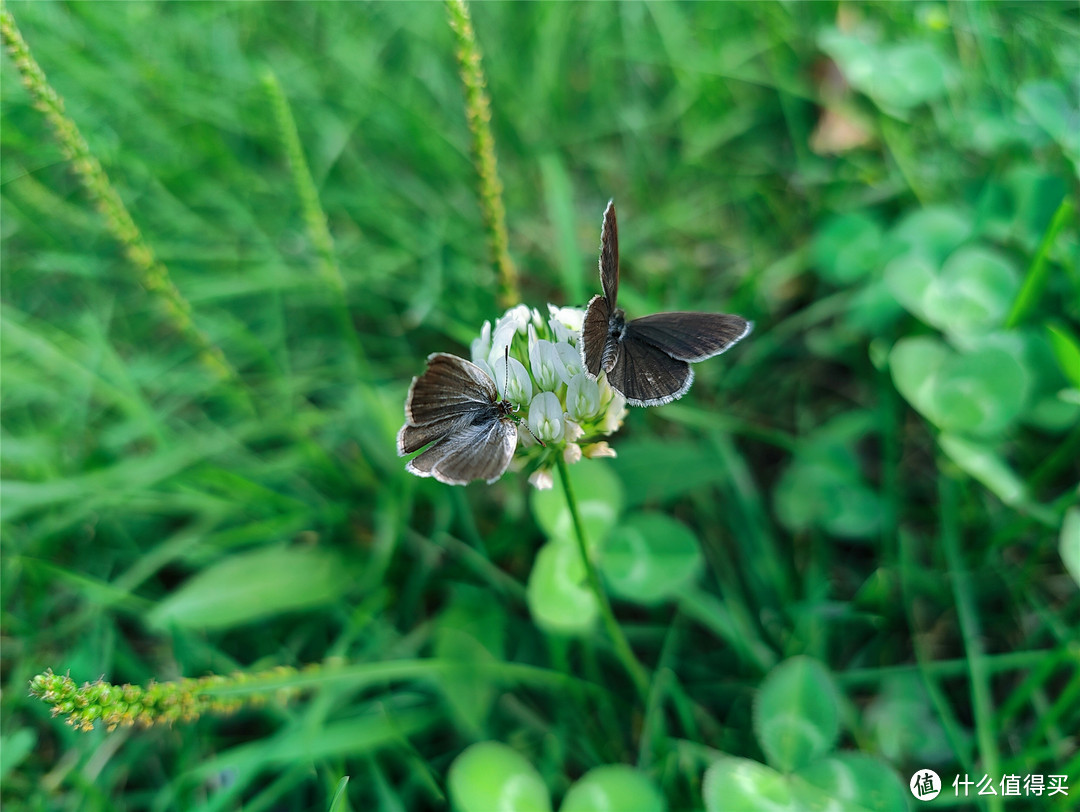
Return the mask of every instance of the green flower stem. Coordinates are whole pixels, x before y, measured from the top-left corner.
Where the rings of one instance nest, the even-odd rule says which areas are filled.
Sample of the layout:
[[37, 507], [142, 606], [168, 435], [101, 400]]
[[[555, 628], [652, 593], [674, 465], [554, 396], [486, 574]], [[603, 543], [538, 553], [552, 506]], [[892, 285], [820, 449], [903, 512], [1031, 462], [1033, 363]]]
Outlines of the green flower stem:
[[65, 159], [105, 220], [108, 229], [123, 248], [125, 255], [134, 268], [140, 284], [158, 303], [170, 328], [195, 347], [198, 359], [216, 378], [236, 380], [236, 374], [225, 358], [223, 353], [193, 322], [190, 304], [175, 286], [165, 265], [156, 258], [114, 187], [73, 120], [65, 112], [62, 98], [49, 83], [43, 71], [34, 58], [8, 9], [0, 5], [0, 35], [37, 110], [42, 113], [53, 130]]
[[569, 477], [568, 466], [561, 453], [556, 455], [556, 460], [564, 493], [574, 526], [576, 538], [589, 584], [598, 602], [605, 627], [612, 641], [617, 655], [632, 679], [642, 701], [647, 701], [649, 694], [649, 677], [645, 669], [637, 659], [618, 623], [595, 568], [588, 553], [584, 529]]
[[491, 111], [481, 61], [481, 55], [465, 0], [446, 0], [450, 24], [457, 38], [459, 70], [464, 87], [467, 122], [472, 136], [473, 159], [479, 178], [479, 192], [481, 209], [499, 279], [498, 301], [501, 308], [509, 307], [521, 300], [516, 269], [509, 254], [504, 205], [502, 199], [503, 186], [498, 175], [493, 134], [490, 127]]

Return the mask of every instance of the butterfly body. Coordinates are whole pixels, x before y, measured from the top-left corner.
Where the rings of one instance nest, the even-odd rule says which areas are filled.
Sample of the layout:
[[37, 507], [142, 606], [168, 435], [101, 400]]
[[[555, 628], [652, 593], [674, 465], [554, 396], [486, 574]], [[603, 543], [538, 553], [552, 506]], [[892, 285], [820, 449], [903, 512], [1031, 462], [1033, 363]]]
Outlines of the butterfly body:
[[619, 276], [617, 230], [614, 205], [610, 201], [605, 212], [601, 237], [600, 274], [603, 293], [597, 295], [589, 302], [583, 322], [580, 344], [583, 366], [587, 374], [595, 378], [603, 371], [613, 389], [622, 394], [630, 405], [651, 406], [671, 402], [687, 392], [693, 381], [693, 371], [690, 365], [723, 352], [750, 332], [752, 324], [740, 316], [714, 313], [682, 312], [661, 313], [628, 321], [623, 310], [616, 306]]
[[481, 368], [459, 357], [445, 353], [436, 353], [429, 356], [427, 370], [412, 381], [405, 405], [406, 423], [398, 433], [397, 448], [399, 456], [426, 449], [406, 464], [406, 470], [421, 477], [433, 477], [446, 484], [465, 484], [478, 478], [492, 483], [504, 473], [517, 446], [516, 407], [509, 401], [501, 398], [494, 382]]

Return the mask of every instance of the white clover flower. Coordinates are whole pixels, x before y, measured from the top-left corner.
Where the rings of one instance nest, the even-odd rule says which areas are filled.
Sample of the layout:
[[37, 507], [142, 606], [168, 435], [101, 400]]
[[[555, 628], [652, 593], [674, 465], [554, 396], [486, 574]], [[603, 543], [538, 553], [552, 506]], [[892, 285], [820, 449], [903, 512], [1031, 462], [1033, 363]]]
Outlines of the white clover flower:
[[581, 308], [565, 307], [559, 308], [549, 304], [548, 308], [550, 317], [548, 321], [549, 328], [558, 342], [566, 342], [577, 343], [583, 324], [584, 312]]
[[[538, 387], [543, 391], [553, 392], [559, 387], [565, 384], [566, 372], [565, 365], [557, 350], [557, 346], [551, 342], [543, 339], [535, 339], [529, 345], [529, 355], [531, 370]], [[530, 334], [535, 335], [530, 324]]]
[[617, 456], [615, 450], [611, 448], [605, 440], [585, 446], [583, 449], [583, 455], [589, 459], [609, 457], [613, 458]]
[[521, 305], [508, 310], [493, 322], [485, 322], [478, 337], [469, 344], [473, 362], [492, 378], [502, 395], [519, 409], [527, 409], [527, 419], [518, 423], [517, 455], [510, 467], [536, 469], [528, 480], [537, 488], [551, 488], [553, 481], [552, 470], [559, 455], [568, 463], [595, 456], [614, 456], [614, 452], [600, 439], [618, 429], [626, 413], [625, 400], [609, 386], [602, 375], [598, 381], [583, 374], [581, 355], [578, 346], [584, 311], [578, 308], [560, 308], [548, 305], [549, 319], [542, 318], [538, 310]]
[[581, 356], [579, 351], [573, 346], [565, 342], [561, 341], [555, 344], [555, 348], [562, 362], [565, 373], [564, 382], [568, 384], [572, 379], [583, 371]]
[[528, 421], [530, 428], [539, 439], [546, 442], [555, 442], [562, 439], [564, 433], [563, 408], [558, 396], [551, 392], [542, 392], [533, 398], [529, 408]]
[[583, 372], [579, 372], [570, 382], [567, 390], [566, 401], [567, 412], [575, 420], [584, 420], [594, 416], [600, 411], [600, 387], [596, 380], [588, 377]]
[[472, 341], [470, 347], [470, 353], [472, 362], [479, 365], [481, 361], [486, 361], [490, 355], [491, 349], [492, 329], [490, 321], [485, 320], [480, 336]]
[[[523, 406], [532, 400], [532, 382], [528, 372], [523, 364], [514, 357], [509, 357], [509, 373], [507, 373], [507, 359], [504, 355], [492, 364], [494, 374], [493, 379], [500, 390], [500, 394], [518, 406]], [[501, 391], [505, 380], [505, 391]]]
[[575, 442], [585, 436], [585, 432], [581, 425], [568, 417], [564, 417], [565, 433], [564, 438], [567, 443]]
[[553, 477], [550, 469], [539, 469], [529, 476], [529, 482], [538, 490], [548, 490], [553, 488]]

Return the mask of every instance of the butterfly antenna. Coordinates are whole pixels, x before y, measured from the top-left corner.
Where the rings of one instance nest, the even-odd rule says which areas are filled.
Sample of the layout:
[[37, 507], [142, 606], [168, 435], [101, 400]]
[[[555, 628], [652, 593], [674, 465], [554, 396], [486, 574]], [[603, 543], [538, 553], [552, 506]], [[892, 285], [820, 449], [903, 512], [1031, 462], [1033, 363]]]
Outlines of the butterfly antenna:
[[509, 366], [509, 344], [507, 344], [504, 349], [504, 379], [503, 398], [507, 397], [508, 378]]
[[[504, 382], [503, 397], [506, 399], [507, 395], [509, 364], [509, 344], [505, 347], [504, 358], [505, 365], [504, 376]], [[546, 444], [534, 433], [526, 420], [518, 417], [518, 422], [523, 425], [536, 442], [541, 446], [546, 448]], [[514, 410], [517, 411], [517, 406]]]

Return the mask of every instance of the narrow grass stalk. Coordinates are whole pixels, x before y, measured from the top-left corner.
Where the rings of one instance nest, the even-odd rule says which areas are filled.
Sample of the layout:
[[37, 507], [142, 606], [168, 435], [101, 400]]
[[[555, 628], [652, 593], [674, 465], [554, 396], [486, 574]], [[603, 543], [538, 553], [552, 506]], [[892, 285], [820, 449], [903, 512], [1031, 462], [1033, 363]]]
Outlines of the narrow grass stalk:
[[1049, 267], [1048, 253], [1059, 232], [1075, 217], [1075, 207], [1070, 198], [1066, 196], [1058, 207], [1042, 238], [1035, 254], [1027, 270], [1022, 286], [1015, 299], [1004, 325], [1006, 329], [1014, 329], [1034, 309], [1048, 277]]
[[306, 232], [317, 254], [319, 274], [330, 289], [334, 298], [333, 306], [338, 326], [356, 361], [363, 365], [365, 356], [348, 311], [345, 283], [335, 256], [333, 240], [328, 227], [328, 219], [319, 199], [317, 190], [305, 157], [293, 114], [287, 98], [275, 73], [269, 67], [263, 71], [261, 80], [271, 106], [275, 123], [290, 169], [300, 205]]
[[[969, 665], [972, 703], [978, 748], [984, 770], [989, 775], [1001, 775], [1001, 758], [996, 739], [990, 685], [990, 676], [986, 667], [982, 636], [970, 576], [963, 564], [960, 548], [957, 484], [946, 475], [940, 474], [939, 485], [942, 547], [956, 600], [957, 617]], [[998, 796], [991, 796], [987, 802], [987, 808], [992, 812], [1005, 809]]]
[[275, 123], [292, 175], [299, 201], [306, 230], [319, 259], [319, 271], [325, 282], [340, 295], [344, 294], [345, 284], [335, 257], [332, 238], [329, 232], [326, 215], [321, 206], [316, 188], [305, 158], [292, 110], [277, 77], [271, 68], [266, 68], [260, 78], [270, 103]]
[[123, 247], [125, 255], [134, 268], [140, 284], [158, 303], [170, 328], [195, 348], [199, 361], [218, 379], [235, 379], [236, 375], [222, 352], [193, 322], [189, 303], [175, 286], [165, 265], [156, 258], [100, 163], [92, 153], [74, 121], [65, 112], [62, 98], [49, 83], [41, 68], [33, 57], [12, 16], [6, 7], [0, 7], [0, 35], [36, 108], [43, 114], [53, 130], [65, 159], [105, 220], [107, 228]]
[[457, 38], [459, 70], [465, 92], [465, 105], [468, 125], [472, 136], [473, 159], [479, 178], [479, 194], [482, 213], [499, 279], [498, 303], [500, 308], [508, 308], [520, 302], [517, 271], [509, 254], [504, 205], [502, 199], [503, 186], [498, 175], [494, 141], [490, 126], [491, 113], [481, 61], [481, 53], [476, 39], [467, 5], [463, 0], [446, 0], [450, 24]]
[[616, 618], [588, 552], [585, 533], [569, 477], [568, 466], [561, 454], [556, 457], [565, 498], [572, 517], [576, 538], [590, 588], [597, 600], [606, 630], [612, 641], [617, 656], [629, 674], [643, 703], [647, 703], [649, 698], [649, 678], [645, 669], [636, 658]]

